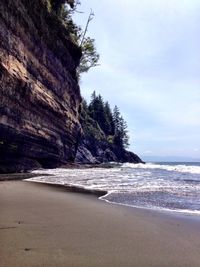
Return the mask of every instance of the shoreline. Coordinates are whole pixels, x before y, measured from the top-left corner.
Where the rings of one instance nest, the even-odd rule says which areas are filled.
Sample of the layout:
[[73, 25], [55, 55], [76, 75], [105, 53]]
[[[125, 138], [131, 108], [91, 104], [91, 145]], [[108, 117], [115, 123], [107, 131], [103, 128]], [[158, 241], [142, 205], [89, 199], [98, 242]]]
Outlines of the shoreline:
[[200, 215], [193, 213], [181, 212], [174, 210], [163, 209], [155, 208], [151, 208], [139, 206], [132, 206], [127, 204], [112, 202], [108, 200], [102, 198], [109, 194], [108, 191], [101, 190], [95, 189], [89, 189], [82, 187], [71, 185], [65, 184], [61, 184], [47, 183], [43, 182], [29, 181], [25, 179], [26, 180], [22, 180], [22, 182], [26, 182], [35, 184], [35, 183], [40, 185], [43, 186], [48, 186], [53, 188], [57, 188], [66, 191], [66, 193], [72, 193], [76, 194], [85, 195], [89, 197], [93, 197], [99, 201], [101, 201], [109, 205], [121, 208], [126, 208], [130, 210], [140, 210], [146, 212], [150, 212], [163, 216], [186, 220], [190, 220], [199, 221], [200, 224]]
[[[48, 186], [58, 188], [62, 188], [66, 190], [66, 192], [78, 193], [83, 194], [89, 195], [93, 195], [97, 197], [99, 199], [108, 193], [107, 191], [96, 189], [89, 189], [79, 186], [67, 184], [60, 184], [48, 183], [36, 181], [31, 181], [25, 179], [21, 181], [32, 183], [37, 183], [39, 184]], [[29, 179], [28, 177], [27, 179]]]
[[[94, 195], [100, 200], [105, 202], [109, 204], [125, 207], [136, 209], [149, 210], [155, 212], [157, 212], [163, 214], [167, 214], [170, 216], [191, 217], [195, 219], [195, 218], [200, 220], [200, 214], [195, 212], [196, 211], [184, 210], [172, 210], [165, 208], [153, 207], [137, 206], [120, 203], [114, 202], [112, 202], [106, 199], [103, 199], [109, 192], [105, 190], [97, 189], [90, 189], [82, 187], [77, 185], [65, 184], [58, 184], [36, 181], [28, 181], [28, 178], [29, 179], [42, 176], [53, 176], [53, 174], [40, 173], [40, 174], [35, 173], [31, 172], [26, 172], [24, 173], [14, 173], [0, 174], [0, 183], [6, 181], [23, 181], [42, 184], [54, 187], [62, 187], [66, 189], [66, 191], [71, 192], [83, 194]], [[76, 167], [79, 166], [78, 170], [79, 169], [86, 169], [95, 168], [102, 167], [98, 165], [98, 167], [94, 164], [86, 164], [84, 165], [76, 164]], [[62, 166], [62, 168], [67, 169], [74, 169], [75, 164], [68, 164], [66, 167]], [[108, 167], [105, 168], [113, 168], [113, 166], [109, 164], [104, 164]]]
[[[138, 209], [155, 212], [168, 215], [177, 217], [176, 216], [180, 217], [193, 218], [200, 221], [200, 214], [187, 210], [172, 210], [164, 208], [154, 207], [137, 206], [120, 203], [114, 202], [112, 202], [106, 199], [102, 199], [110, 192], [99, 189], [89, 189], [79, 186], [67, 184], [57, 184], [44, 182], [36, 181], [29, 181], [25, 179], [21, 181], [23, 181], [31, 183], [37, 183], [43, 185], [54, 187], [62, 188], [66, 190], [66, 192], [79, 193], [81, 194], [92, 195], [96, 196], [98, 200], [102, 201], [109, 204], [118, 206], [125, 207], [132, 209]], [[41, 176], [41, 174], [39, 175], [37, 176]], [[33, 178], [35, 177], [31, 177], [29, 178]], [[43, 173], [42, 176], [44, 176]]]
[[157, 266], [168, 267], [199, 267], [200, 257], [199, 253], [200, 239], [199, 221], [183, 216], [176, 216], [148, 210], [134, 208], [111, 204], [101, 201], [94, 195], [70, 192], [64, 188], [37, 183], [28, 183], [23, 181], [0, 182], [0, 256], [1, 266], [32, 267], [53, 266], [78, 266], [108, 266], [153, 267]]
[[[4, 181], [17, 181], [17, 180], [21, 181], [25, 179], [35, 178], [36, 177], [41, 176], [41, 174], [37, 174], [29, 172], [25, 173], [16, 173], [8, 174], [10, 173], [2, 174], [0, 172], [0, 183]], [[42, 176], [50, 176], [47, 174], [42, 174]]]
[[108, 201], [110, 200], [102, 199], [104, 196], [104, 195], [101, 197], [101, 195], [98, 199], [112, 205], [116, 205], [118, 206], [141, 210], [150, 211], [157, 213], [164, 214], [168, 216], [176, 217], [187, 218], [191, 218], [200, 221], [200, 215], [198, 212], [198, 214], [194, 212], [189, 212], [189, 210], [173, 210], [162, 208], [162, 209], [158, 207], [153, 207], [137, 206], [114, 202]]

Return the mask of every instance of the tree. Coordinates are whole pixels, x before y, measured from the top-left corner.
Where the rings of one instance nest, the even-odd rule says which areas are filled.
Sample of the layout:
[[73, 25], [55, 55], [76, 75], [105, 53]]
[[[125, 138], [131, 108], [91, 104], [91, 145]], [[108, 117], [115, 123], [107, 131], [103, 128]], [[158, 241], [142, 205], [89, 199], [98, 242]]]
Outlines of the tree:
[[91, 97], [91, 101], [89, 105], [90, 116], [97, 122], [103, 131], [105, 130], [105, 121], [104, 104], [103, 99], [101, 95], [96, 96], [96, 92], [94, 91]]
[[123, 148], [127, 148], [129, 145], [129, 138], [128, 134], [127, 125], [126, 121], [124, 120], [122, 116], [120, 118], [119, 129], [120, 137], [122, 142], [122, 146]]
[[93, 19], [94, 17], [94, 13], [91, 9], [84, 31], [81, 33], [80, 38], [80, 46], [82, 50], [82, 56], [78, 70], [78, 74], [85, 72], [87, 72], [90, 68], [98, 66], [99, 57], [100, 57], [96, 50], [95, 44], [94, 43], [94, 39], [93, 39], [89, 37], [85, 37], [88, 30], [89, 24]]
[[93, 91], [92, 95], [91, 93], [91, 98], [88, 108], [89, 112], [91, 117], [94, 117], [95, 107], [95, 103], [97, 98], [96, 91]]
[[91, 104], [96, 100], [97, 94], [96, 96], [96, 91], [92, 91], [94, 92], [91, 94], [91, 100], [90, 104]]
[[101, 128], [100, 127], [96, 120], [95, 120], [91, 117], [88, 105], [86, 101], [83, 98], [81, 111], [79, 115], [80, 115], [80, 121], [83, 129], [84, 135], [85, 135], [91, 139], [89, 140], [94, 140], [94, 144], [95, 146], [95, 141], [100, 140], [101, 140], [105, 139], [105, 135]]
[[127, 124], [126, 122], [121, 115], [118, 107], [116, 105], [114, 108], [113, 114], [114, 126], [115, 130], [114, 139], [114, 143], [119, 146], [123, 148], [125, 148], [129, 146], [129, 140], [127, 128]]
[[84, 72], [88, 72], [89, 69], [94, 67], [98, 66], [99, 57], [100, 57], [96, 50], [95, 44], [95, 40], [89, 37], [88, 37], [84, 39], [82, 44], [81, 47], [82, 51], [82, 55], [81, 59], [80, 64], [77, 70], [78, 74], [80, 74]]
[[119, 130], [120, 120], [120, 113], [119, 108], [115, 105], [113, 112], [113, 116], [114, 126], [114, 134], [116, 135]]
[[57, 15], [61, 18], [69, 31], [71, 37], [74, 42], [78, 45], [79, 45], [82, 51], [82, 55], [79, 66], [77, 69], [77, 73], [78, 77], [79, 77], [81, 73], [88, 72], [89, 69], [95, 67], [99, 65], [98, 62], [100, 57], [96, 49], [95, 44], [95, 40], [92, 38], [86, 36], [87, 34], [89, 24], [92, 20], [94, 18], [94, 14], [92, 10], [91, 11], [88, 18], [85, 28], [82, 31], [81, 27], [77, 26], [74, 22], [71, 16], [75, 13], [73, 12], [77, 12], [82, 13], [77, 10], [77, 6], [81, 4], [79, 0], [51, 0], [51, 4], [52, 8]]
[[106, 141], [119, 147], [119, 149], [126, 149], [129, 145], [129, 138], [127, 128], [127, 124], [121, 115], [119, 108], [115, 105], [113, 113], [108, 102], [104, 102], [104, 101], [101, 95], [97, 95], [95, 91], [91, 94], [91, 100], [89, 106], [84, 99], [82, 103], [82, 108], [80, 116], [80, 120], [83, 128], [86, 133], [91, 137], [92, 137]]
[[106, 134], [109, 135], [114, 135], [115, 130], [114, 127], [114, 121], [112, 112], [110, 106], [108, 102], [105, 102], [104, 108], [105, 118], [105, 126]]

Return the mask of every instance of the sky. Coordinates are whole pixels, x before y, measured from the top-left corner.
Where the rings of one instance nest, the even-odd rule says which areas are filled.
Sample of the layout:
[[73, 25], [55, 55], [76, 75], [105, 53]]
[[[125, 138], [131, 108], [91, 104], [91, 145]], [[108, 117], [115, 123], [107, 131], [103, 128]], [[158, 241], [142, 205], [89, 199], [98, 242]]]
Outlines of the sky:
[[94, 90], [102, 95], [104, 99], [109, 101], [112, 107], [116, 104], [120, 109], [122, 114], [128, 125], [130, 138], [130, 149], [142, 157], [149, 156], [184, 156], [200, 159], [200, 0], [194, 0], [108, 0], [82, 0], [78, 10], [84, 12], [76, 14], [74, 18], [77, 24], [84, 28], [91, 8], [95, 15], [89, 26], [87, 35], [95, 39], [96, 46], [100, 56], [100, 66], [92, 69], [86, 74], [82, 75], [80, 84], [82, 95], [89, 100], [91, 94]]

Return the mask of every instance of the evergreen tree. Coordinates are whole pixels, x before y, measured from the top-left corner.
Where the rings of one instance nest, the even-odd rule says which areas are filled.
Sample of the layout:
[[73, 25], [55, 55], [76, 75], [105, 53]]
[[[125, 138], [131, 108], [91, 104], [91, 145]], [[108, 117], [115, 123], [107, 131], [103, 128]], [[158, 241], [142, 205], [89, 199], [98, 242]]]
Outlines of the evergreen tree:
[[101, 140], [105, 139], [105, 137], [104, 133], [100, 127], [96, 120], [92, 119], [92, 118], [90, 115], [90, 113], [88, 105], [85, 99], [83, 99], [81, 107], [80, 118], [80, 120], [84, 134], [85, 135], [93, 139], [95, 144], [95, 140]]
[[114, 135], [115, 130], [114, 123], [113, 115], [109, 104], [107, 101], [104, 106], [105, 120], [106, 118], [105, 124], [106, 134], [109, 135]]
[[104, 113], [104, 106], [103, 99], [101, 95], [96, 96], [95, 90], [91, 97], [91, 101], [89, 105], [90, 116], [95, 120], [97, 121], [100, 127], [104, 130], [104, 120], [105, 122]]
[[87, 129], [87, 133], [91, 136], [95, 136], [100, 138], [104, 137], [109, 143], [114, 144], [123, 149], [127, 148], [129, 144], [128, 142], [129, 140], [127, 128], [127, 124], [121, 115], [119, 108], [115, 105], [113, 113], [108, 102], [104, 102], [104, 101], [101, 95], [97, 95], [95, 91], [91, 94], [91, 100], [88, 106], [84, 99], [82, 103], [81, 122], [82, 126]]
[[118, 107], [116, 105], [113, 112], [114, 127], [115, 129], [114, 139], [114, 143], [119, 146], [123, 148], [124, 148], [128, 147], [129, 144], [128, 140], [129, 141], [128, 133], [127, 128], [127, 124], [121, 115]]
[[95, 89], [91, 95], [91, 97], [90, 106], [94, 106], [94, 103], [97, 97], [96, 94], [96, 92]]
[[115, 130], [114, 134], [117, 134], [118, 130], [119, 132], [120, 117], [120, 112], [118, 107], [116, 106], [115, 105], [113, 112], [113, 116], [114, 126], [114, 130]]
[[90, 114], [90, 116], [94, 119], [96, 119], [96, 110], [97, 96], [95, 91], [93, 91], [93, 93], [91, 95], [91, 100], [88, 107]]
[[129, 138], [127, 128], [127, 124], [125, 120], [124, 120], [122, 116], [120, 118], [119, 129], [120, 139], [122, 140], [121, 144], [122, 142], [122, 147], [125, 148], [127, 148], [129, 145]]

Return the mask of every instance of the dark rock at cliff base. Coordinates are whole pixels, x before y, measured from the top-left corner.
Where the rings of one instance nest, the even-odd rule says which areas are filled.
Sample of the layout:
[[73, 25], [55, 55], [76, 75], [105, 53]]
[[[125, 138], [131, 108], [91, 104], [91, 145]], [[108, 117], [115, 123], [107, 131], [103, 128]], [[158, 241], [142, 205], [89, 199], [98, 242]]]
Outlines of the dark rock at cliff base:
[[4, 161], [0, 160], [0, 173], [13, 173], [18, 172], [16, 173], [25, 172], [31, 169], [37, 169], [41, 168], [41, 165], [35, 160], [34, 160], [27, 158], [20, 157], [18, 158], [6, 157], [8, 158], [4, 158]]
[[75, 162], [85, 164], [94, 164], [110, 162], [120, 162], [139, 163], [144, 163], [137, 155], [132, 152], [126, 150], [114, 145], [107, 143], [109, 142], [96, 140], [93, 138], [86, 137], [88, 138], [83, 138], [78, 148], [77, 153], [75, 160]]
[[86, 146], [83, 145], [85, 144], [81, 144], [78, 148], [75, 160], [76, 163], [85, 164], [97, 164], [101, 162], [99, 161], [94, 157], [89, 149], [88, 150]]
[[80, 49], [71, 40], [68, 32], [59, 19], [47, 8], [47, 1], [43, 0], [1, 0], [0, 9], [0, 172], [6, 172], [25, 171], [32, 168], [45, 167], [53, 167], [70, 162], [74, 161], [77, 147], [77, 141], [80, 135], [81, 128], [78, 116], [79, 106], [81, 101], [80, 90], [77, 82], [76, 73], [76, 68], [79, 63], [81, 55]]

